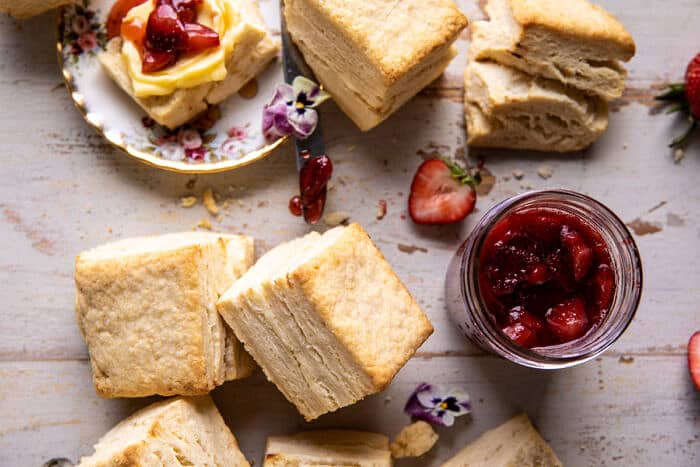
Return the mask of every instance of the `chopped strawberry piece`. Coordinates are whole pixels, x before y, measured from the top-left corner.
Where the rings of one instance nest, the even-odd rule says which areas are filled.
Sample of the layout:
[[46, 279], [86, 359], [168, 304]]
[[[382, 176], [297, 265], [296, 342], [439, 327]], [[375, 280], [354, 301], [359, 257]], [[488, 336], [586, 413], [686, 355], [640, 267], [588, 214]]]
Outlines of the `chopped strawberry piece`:
[[464, 171], [462, 176], [455, 175], [455, 170], [462, 170], [455, 166], [449, 166], [445, 161], [435, 159], [424, 162], [418, 169], [411, 186], [411, 191], [409, 199], [409, 213], [414, 222], [421, 224], [448, 224], [461, 221], [473, 211], [476, 201], [476, 194], [469, 176]]
[[691, 336], [688, 346], [688, 362], [691, 379], [695, 385], [696, 389], [700, 390], [700, 330]]
[[183, 48], [187, 41], [187, 36], [184, 25], [180, 20], [174, 7], [168, 4], [163, 3], [159, 5], [150, 13], [147, 24], [146, 41], [147, 48], [153, 51], [175, 53]]
[[583, 235], [579, 232], [564, 225], [561, 230], [561, 241], [570, 263], [574, 276], [574, 278], [577, 282], [584, 278], [593, 263], [593, 250], [587, 245]]
[[142, 72], [149, 73], [159, 71], [172, 65], [176, 62], [176, 56], [169, 52], [161, 52], [154, 50], [145, 49], [143, 52], [142, 61]]
[[548, 329], [552, 334], [562, 342], [567, 342], [578, 338], [584, 335], [588, 329], [589, 320], [587, 315], [584, 301], [577, 297], [562, 303], [548, 310], [545, 315]]
[[543, 331], [545, 326], [543, 321], [519, 306], [516, 306], [508, 313], [508, 324], [510, 325], [521, 324], [527, 327], [536, 333], [539, 333]]
[[131, 9], [145, 2], [147, 0], [117, 0], [113, 5], [110, 10], [106, 23], [108, 38], [111, 39], [120, 35], [122, 23], [123, 20]]
[[219, 35], [212, 29], [200, 24], [190, 23], [185, 25], [185, 31], [187, 35], [187, 41], [185, 47], [186, 52], [194, 53], [211, 48], [216, 47], [220, 45]]
[[513, 341], [519, 345], [527, 348], [531, 348], [535, 347], [539, 344], [539, 340], [535, 332], [529, 328], [521, 324], [517, 324], [505, 327], [501, 330], [505, 334]]
[[188, 23], [195, 23], [197, 18], [197, 6], [201, 4], [204, 0], [172, 0], [173, 7], [175, 8], [181, 21]]
[[615, 280], [612, 268], [606, 264], [600, 264], [591, 277], [588, 292], [589, 297], [598, 310], [607, 311], [610, 307], [613, 299], [615, 287]]
[[525, 278], [528, 283], [535, 285], [541, 285], [547, 282], [550, 278], [550, 273], [549, 269], [545, 264], [541, 263], [536, 263], [529, 266], [529, 267], [526, 273]]

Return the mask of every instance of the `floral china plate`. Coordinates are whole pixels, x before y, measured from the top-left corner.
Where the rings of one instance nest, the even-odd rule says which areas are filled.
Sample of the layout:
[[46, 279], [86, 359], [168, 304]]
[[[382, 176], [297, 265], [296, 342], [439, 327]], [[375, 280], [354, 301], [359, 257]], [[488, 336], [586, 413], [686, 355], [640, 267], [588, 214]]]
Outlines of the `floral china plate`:
[[[65, 7], [59, 13], [58, 55], [67, 88], [76, 106], [88, 123], [104, 136], [106, 140], [132, 157], [155, 167], [185, 173], [211, 173], [235, 169], [266, 157], [284, 142], [285, 137], [269, 143], [263, 134], [263, 111], [283, 79], [281, 60], [276, 60], [262, 73], [239, 92], [192, 122], [176, 130], [170, 130], [153, 122], [137, 104], [113, 82], [101, 67], [97, 56], [105, 47], [107, 40], [105, 24], [113, 0], [83, 0], [77, 4]], [[279, 24], [279, 2], [260, 2], [267, 26]]]

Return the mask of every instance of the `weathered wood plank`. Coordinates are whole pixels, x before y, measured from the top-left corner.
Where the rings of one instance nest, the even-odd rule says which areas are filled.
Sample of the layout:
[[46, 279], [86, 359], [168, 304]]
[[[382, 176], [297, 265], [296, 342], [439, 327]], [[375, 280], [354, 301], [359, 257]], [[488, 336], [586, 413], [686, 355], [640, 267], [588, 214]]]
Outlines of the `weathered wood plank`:
[[[455, 428], [439, 430], [441, 438], [436, 449], [425, 457], [402, 465], [436, 466], [482, 432], [522, 410], [527, 411], [567, 466], [627, 465], [639, 467], [665, 465], [692, 467], [700, 462], [700, 401], [688, 378], [685, 366], [681, 360], [656, 357], [636, 357], [632, 363], [623, 363], [616, 357], [602, 358], [588, 365], [556, 373], [529, 371], [491, 357], [413, 359], [386, 392], [308, 424], [261, 375], [225, 385], [214, 392], [214, 397], [247, 456], [260, 465], [266, 434], [288, 433], [311, 428], [344, 427], [373, 430], [393, 435], [410, 420], [401, 411], [406, 398], [418, 383], [424, 380], [460, 385], [469, 391], [474, 406], [472, 416], [457, 420]], [[92, 444], [117, 421], [151, 400], [101, 400], [94, 393], [89, 376], [89, 366], [82, 362], [23, 362], [0, 364], [0, 403], [4, 417], [0, 436], [0, 465], [35, 466], [52, 456], [66, 456], [73, 459], [90, 452]]]

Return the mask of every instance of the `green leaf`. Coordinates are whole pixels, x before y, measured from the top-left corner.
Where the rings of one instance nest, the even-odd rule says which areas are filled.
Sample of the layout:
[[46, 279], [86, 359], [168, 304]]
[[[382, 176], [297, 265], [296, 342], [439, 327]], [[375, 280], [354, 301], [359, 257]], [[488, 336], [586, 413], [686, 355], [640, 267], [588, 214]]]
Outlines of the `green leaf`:
[[685, 85], [681, 83], [677, 83], [675, 84], [671, 84], [665, 92], [659, 95], [655, 96], [656, 100], [666, 101], [685, 100]]
[[697, 126], [697, 120], [691, 117], [691, 123], [687, 129], [680, 135], [673, 140], [669, 146], [669, 147], [674, 148], [679, 148], [685, 145], [693, 132]]
[[471, 174], [451, 160], [445, 157], [439, 158], [445, 163], [450, 170], [453, 178], [462, 184], [468, 185], [475, 189], [482, 181], [480, 173], [478, 171], [473, 175]]
[[686, 102], [681, 102], [679, 103], [675, 103], [668, 108], [665, 113], [670, 114], [681, 111], [688, 111], [689, 107], [688, 103]]

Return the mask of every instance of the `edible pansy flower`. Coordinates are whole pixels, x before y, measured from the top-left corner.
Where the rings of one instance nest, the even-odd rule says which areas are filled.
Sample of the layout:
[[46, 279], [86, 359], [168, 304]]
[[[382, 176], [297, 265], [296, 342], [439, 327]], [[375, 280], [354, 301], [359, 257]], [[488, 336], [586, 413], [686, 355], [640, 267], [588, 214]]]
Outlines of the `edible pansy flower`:
[[407, 401], [404, 411], [413, 418], [424, 420], [430, 423], [443, 426], [452, 426], [455, 418], [470, 413], [471, 409], [470, 399], [468, 395], [464, 390], [457, 388], [445, 389], [439, 386], [426, 383], [421, 383], [414, 391]]
[[265, 106], [263, 113], [263, 133], [268, 141], [273, 141], [282, 137], [293, 135], [300, 139], [306, 139], [313, 133], [318, 123], [318, 112], [314, 109], [330, 97], [318, 84], [302, 76], [297, 76], [291, 85], [283, 84], [278, 87], [270, 103]]

